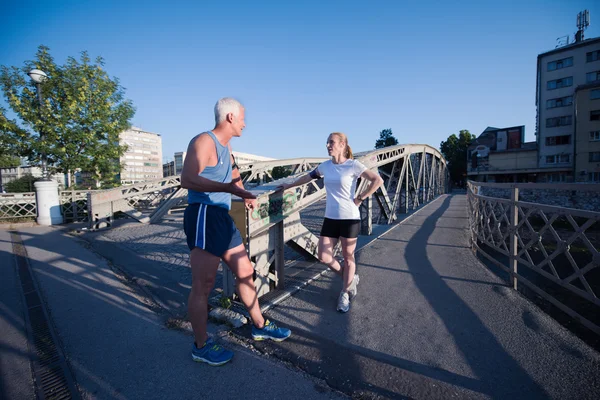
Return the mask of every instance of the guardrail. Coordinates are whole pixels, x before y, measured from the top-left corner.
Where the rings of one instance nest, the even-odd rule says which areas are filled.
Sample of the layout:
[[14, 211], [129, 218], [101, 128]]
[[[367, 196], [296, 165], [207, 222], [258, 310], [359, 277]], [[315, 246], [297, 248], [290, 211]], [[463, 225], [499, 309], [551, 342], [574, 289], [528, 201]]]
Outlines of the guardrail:
[[35, 192], [28, 192], [26, 193], [14, 193], [0, 194], [0, 221], [9, 219], [30, 218], [37, 216], [37, 209]]
[[[523, 201], [520, 197], [520, 192], [551, 191], [569, 191], [573, 196], [584, 195], [596, 200], [600, 194], [600, 185], [578, 184], [498, 184], [469, 181], [467, 194], [472, 247], [487, 260], [507, 273], [512, 287], [517, 291], [523, 285], [596, 333], [600, 334], [600, 255], [600, 212]], [[485, 196], [485, 190], [492, 191], [504, 190], [510, 193], [510, 198]]]

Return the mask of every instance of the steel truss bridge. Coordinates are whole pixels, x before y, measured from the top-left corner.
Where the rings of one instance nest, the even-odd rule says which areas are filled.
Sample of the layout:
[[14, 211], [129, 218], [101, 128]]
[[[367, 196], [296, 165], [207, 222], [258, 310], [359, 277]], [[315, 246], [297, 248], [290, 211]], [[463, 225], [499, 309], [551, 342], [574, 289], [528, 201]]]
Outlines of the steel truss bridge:
[[[255, 210], [245, 211], [241, 199], [234, 199], [231, 212], [246, 242], [247, 250], [256, 272], [256, 284], [259, 296], [270, 292], [284, 289], [286, 265], [284, 251], [287, 245], [306, 259], [316, 261], [318, 239], [302, 222], [300, 213], [324, 198], [326, 193], [321, 179], [284, 191], [275, 191], [278, 185], [290, 182], [313, 169], [328, 158], [297, 158], [260, 162], [239, 166], [245, 187], [256, 195], [258, 206]], [[393, 224], [399, 214], [408, 213], [449, 190], [449, 181], [446, 161], [436, 148], [422, 144], [407, 144], [359, 153], [354, 156], [370, 169], [379, 171], [385, 183], [361, 205], [361, 234], [371, 235], [373, 224]], [[89, 192], [87, 200], [87, 215], [90, 229], [108, 228], [114, 223], [115, 214], [123, 213], [143, 223], [158, 223], [170, 209], [185, 204], [188, 190], [181, 188], [179, 176], [166, 178], [108, 190]], [[234, 296], [234, 281], [232, 275], [225, 272], [223, 290], [225, 295]], [[283, 167], [291, 175], [276, 180], [272, 170], [276, 167]], [[369, 183], [359, 180], [356, 191], [361, 191]]]

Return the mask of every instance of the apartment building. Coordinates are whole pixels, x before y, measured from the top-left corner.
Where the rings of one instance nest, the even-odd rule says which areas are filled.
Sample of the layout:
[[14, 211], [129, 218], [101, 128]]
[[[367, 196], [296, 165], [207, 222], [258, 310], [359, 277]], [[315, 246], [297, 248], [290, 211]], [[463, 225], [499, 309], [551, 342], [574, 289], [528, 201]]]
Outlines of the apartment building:
[[[579, 182], [591, 182], [600, 183], [600, 81], [600, 77], [595, 77], [598, 82], [578, 87], [575, 93], [575, 148], [575, 180]], [[598, 50], [594, 56], [600, 70], [599, 52]]]
[[[584, 40], [578, 39], [573, 43], [538, 55], [537, 62], [536, 101], [537, 112], [536, 127], [537, 125], [536, 138], [538, 149], [538, 167], [544, 171], [538, 177], [540, 182], [569, 181], [578, 181], [582, 170], [593, 168], [590, 166], [578, 168], [581, 153], [576, 147], [576, 143], [582, 145], [593, 136], [594, 117], [589, 113], [600, 108], [594, 105], [595, 99], [591, 99], [593, 89], [589, 86], [600, 82], [600, 37]], [[586, 112], [588, 123], [584, 123], [581, 119]]]
[[174, 174], [177, 175], [181, 175], [182, 169], [183, 171], [183, 166], [186, 156], [187, 152], [178, 152], [174, 153]]
[[120, 175], [120, 180], [122, 184], [128, 184], [162, 178], [163, 176], [162, 161], [162, 139], [160, 134], [145, 131], [136, 127], [132, 127], [120, 134], [120, 144], [129, 146], [127, 152], [122, 156], [120, 162], [124, 165]]

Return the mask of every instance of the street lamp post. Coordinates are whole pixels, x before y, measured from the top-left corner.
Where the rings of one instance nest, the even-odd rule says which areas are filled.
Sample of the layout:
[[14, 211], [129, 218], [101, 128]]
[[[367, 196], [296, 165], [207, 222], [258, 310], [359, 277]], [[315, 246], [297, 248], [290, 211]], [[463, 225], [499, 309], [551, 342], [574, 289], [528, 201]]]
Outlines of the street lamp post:
[[[38, 69], [32, 69], [28, 74], [36, 86], [37, 95], [40, 114], [42, 109], [43, 103], [42, 93], [41, 88], [41, 84], [47, 79], [47, 75], [42, 71]], [[47, 167], [47, 163], [46, 154], [44, 146], [44, 134], [42, 129], [40, 129], [40, 139], [42, 146], [41, 162], [42, 172], [42, 180], [48, 180]]]
[[[36, 194], [37, 218], [37, 223], [41, 225], [54, 225], [63, 223], [64, 220], [62, 215], [58, 187], [58, 183], [49, 179], [47, 168], [47, 160], [45, 146], [43, 129], [40, 128], [39, 133], [42, 146], [41, 158], [42, 180], [34, 183]], [[41, 84], [47, 79], [47, 75], [42, 71], [38, 69], [33, 69], [28, 74], [36, 86], [40, 114], [42, 113], [43, 101], [41, 88]]]

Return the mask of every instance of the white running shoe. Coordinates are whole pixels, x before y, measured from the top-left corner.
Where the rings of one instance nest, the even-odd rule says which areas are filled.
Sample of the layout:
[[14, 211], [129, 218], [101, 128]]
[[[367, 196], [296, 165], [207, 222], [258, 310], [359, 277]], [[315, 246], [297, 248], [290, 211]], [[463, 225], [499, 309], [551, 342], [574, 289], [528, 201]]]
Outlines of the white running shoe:
[[350, 286], [348, 290], [349, 296], [350, 294], [350, 298], [354, 298], [356, 296], [357, 292], [357, 285], [358, 285], [360, 280], [358, 274], [355, 274]]
[[337, 310], [344, 313], [349, 311], [350, 305], [350, 301], [349, 296], [347, 292], [341, 292], [339, 297], [338, 302]]

